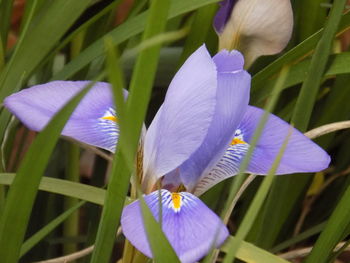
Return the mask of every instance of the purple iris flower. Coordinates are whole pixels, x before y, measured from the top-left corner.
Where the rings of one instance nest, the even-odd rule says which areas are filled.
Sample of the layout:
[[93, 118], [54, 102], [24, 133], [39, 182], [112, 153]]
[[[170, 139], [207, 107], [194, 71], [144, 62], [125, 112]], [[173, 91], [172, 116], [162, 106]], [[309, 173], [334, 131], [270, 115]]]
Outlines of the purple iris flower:
[[[263, 110], [248, 105], [250, 85], [250, 76], [243, 68], [244, 61], [240, 52], [223, 50], [212, 58], [204, 45], [190, 56], [174, 77], [169, 87], [164, 101], [144, 137], [143, 154], [143, 188], [146, 193], [145, 200], [156, 219], [159, 219], [159, 192], [154, 190], [157, 181], [161, 183], [162, 229], [182, 262], [195, 262], [204, 256], [211, 248], [213, 244], [217, 247], [223, 243], [229, 234], [227, 229], [218, 216], [214, 213], [197, 197], [218, 182], [237, 173], [240, 164], [249, 147], [250, 140], [262, 114]], [[109, 84], [100, 82], [95, 85], [78, 106], [64, 128], [62, 134], [82, 142], [114, 152], [119, 133], [118, 122]], [[46, 84], [35, 86], [12, 95], [5, 99], [4, 105], [31, 129], [38, 131], [42, 129], [59, 109], [89, 82], [83, 81], [55, 81]], [[298, 172], [315, 172], [328, 167], [330, 160], [328, 154], [301, 133], [294, 129], [277, 172], [279, 174]], [[290, 125], [271, 114], [248, 167], [248, 173], [267, 174], [282, 144], [290, 129]], [[121, 223], [124, 235], [133, 245], [148, 257], [152, 257], [143, 223], [139, 201], [135, 201], [123, 209]]]

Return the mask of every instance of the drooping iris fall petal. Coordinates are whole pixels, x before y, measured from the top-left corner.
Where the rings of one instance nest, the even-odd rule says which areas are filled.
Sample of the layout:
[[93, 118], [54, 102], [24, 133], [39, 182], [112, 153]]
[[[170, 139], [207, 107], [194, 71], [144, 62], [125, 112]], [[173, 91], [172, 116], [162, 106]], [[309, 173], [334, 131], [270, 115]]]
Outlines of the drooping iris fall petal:
[[[66, 124], [62, 134], [78, 141], [105, 149], [114, 152], [119, 133], [119, 129], [117, 123], [117, 119], [113, 102], [113, 98], [109, 84], [103, 82], [99, 82], [94, 85], [75, 110], [69, 120]], [[29, 128], [36, 131], [42, 130], [49, 121], [69, 100], [89, 83], [89, 81], [55, 81], [44, 84], [34, 86], [11, 95], [4, 100], [4, 105]]]
[[[177, 193], [171, 193], [166, 190], [161, 190], [162, 214], [162, 230], [182, 262], [196, 262], [209, 252], [215, 240], [215, 247], [220, 246], [228, 236], [228, 230], [217, 215], [213, 212], [199, 199], [193, 195], [185, 192]], [[134, 246], [148, 257], [152, 257], [152, 253], [148, 243], [142, 217], [140, 201], [136, 201], [125, 207], [122, 214], [121, 224], [123, 232], [126, 237]], [[146, 202], [153, 214], [156, 220], [159, 220], [159, 193], [156, 191], [144, 197]]]
[[[301, 173], [306, 172], [318, 172], [328, 167], [330, 162], [330, 156], [320, 147], [297, 130], [294, 128], [290, 137], [284, 154], [276, 173], [277, 174]], [[270, 115], [268, 122], [267, 122], [256, 149], [254, 152], [248, 168], [248, 172], [260, 174], [267, 174], [272, 164], [278, 153], [281, 146], [287, 135], [290, 128], [290, 125], [274, 115]], [[252, 133], [257, 125], [257, 123], [263, 114], [263, 110], [255, 107], [249, 107], [249, 109], [245, 115], [239, 128], [246, 137], [247, 142], [251, 141]]]
[[217, 90], [217, 103], [214, 116], [209, 128], [208, 133], [203, 142], [196, 152], [180, 167], [180, 173], [181, 179], [188, 191], [191, 191], [195, 186], [202, 173], [209, 169], [220, 160], [232, 138], [233, 134], [245, 112], [248, 105], [250, 86], [250, 76], [243, 68], [244, 61], [242, 56], [239, 52], [235, 51], [230, 52], [226, 51], [222, 51], [212, 58], [216, 64], [217, 70], [218, 87]]
[[159, 178], [177, 167], [187, 159], [202, 143], [206, 135], [214, 114], [215, 106], [217, 102], [216, 94], [217, 92], [217, 77], [216, 66], [206, 48], [202, 46], [190, 56], [174, 77], [169, 87], [163, 104], [156, 115], [149, 128], [145, 137], [144, 154], [144, 171], [145, 175], [144, 179], [150, 184]]
[[[274, 115], [270, 114], [260, 138], [254, 150], [248, 166], [247, 172], [262, 175], [266, 175], [271, 168], [273, 163], [276, 158], [283, 143], [292, 128], [292, 132], [288, 140], [288, 143], [276, 173], [277, 175], [294, 173], [317, 172], [329, 167], [330, 157], [324, 150], [300, 132], [281, 119]], [[212, 170], [207, 173], [201, 178], [194, 191], [195, 195], [200, 195], [214, 185], [221, 181], [238, 173], [240, 164], [248, 150], [249, 144], [263, 114], [264, 110], [251, 106], [249, 106], [244, 116], [235, 133], [234, 138], [221, 159]]]

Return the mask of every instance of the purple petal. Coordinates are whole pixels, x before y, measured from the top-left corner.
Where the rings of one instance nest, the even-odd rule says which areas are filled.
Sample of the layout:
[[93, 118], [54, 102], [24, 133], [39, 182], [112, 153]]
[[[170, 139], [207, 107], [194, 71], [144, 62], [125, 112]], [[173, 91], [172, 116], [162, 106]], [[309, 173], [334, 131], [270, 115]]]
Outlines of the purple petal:
[[227, 178], [231, 177], [235, 175], [239, 172], [240, 165], [249, 148], [249, 144], [245, 143], [234, 144], [230, 145], [223, 156], [213, 168], [205, 173], [200, 179], [193, 190], [193, 193], [197, 196], [201, 195], [215, 185], [220, 182]]
[[[199, 199], [193, 195], [185, 192], [175, 193], [176, 197], [181, 199], [179, 205], [173, 201], [173, 194], [166, 190], [161, 190], [162, 204], [162, 229], [176, 253], [182, 262], [195, 262], [201, 258], [209, 252], [215, 239], [215, 247], [219, 247], [225, 240], [228, 236], [228, 230], [217, 215], [213, 212]], [[125, 207], [122, 214], [121, 223], [123, 232], [126, 237], [136, 248], [149, 257], [153, 256], [147, 240], [146, 232], [144, 227], [140, 205], [139, 201], [136, 201]], [[157, 191], [145, 196], [145, 200], [157, 221], [159, 221], [159, 204], [158, 199], [159, 193]]]
[[[235, 133], [234, 139], [238, 139], [238, 143], [230, 145], [224, 155], [212, 170], [206, 173], [200, 180], [193, 191], [196, 196], [200, 195], [219, 182], [238, 173], [240, 164], [248, 150], [251, 139], [262, 115], [264, 111], [250, 105]], [[316, 172], [327, 168], [330, 162], [330, 157], [325, 151], [297, 130], [292, 127], [292, 133], [288, 140], [288, 144], [285, 151], [276, 173], [278, 175], [283, 174], [309, 172]], [[271, 168], [273, 163], [277, 156], [283, 143], [291, 129], [290, 125], [271, 113], [259, 141], [254, 151], [248, 167], [247, 172], [263, 175], [267, 174]]]
[[233, 134], [240, 122], [248, 105], [250, 85], [250, 75], [241, 68], [238, 68], [238, 65], [243, 66], [241, 55], [236, 50], [230, 53], [226, 51], [222, 51], [216, 56], [214, 60], [217, 64], [217, 68], [222, 71], [218, 71], [218, 81], [217, 104], [214, 117], [209, 129], [208, 133], [203, 143], [200, 147], [180, 168], [181, 179], [188, 191], [192, 191], [201, 176], [208, 170], [218, 162], [225, 152], [233, 137]]
[[233, 7], [237, 1], [238, 0], [225, 0], [221, 2], [220, 3], [220, 7], [215, 16], [213, 24], [215, 31], [219, 34], [223, 32], [225, 26], [231, 15]]
[[181, 178], [179, 172], [180, 172], [179, 169], [176, 169], [167, 174], [162, 178], [161, 184], [163, 189], [166, 189], [170, 191], [178, 191], [178, 190], [182, 183]]
[[144, 178], [149, 182], [164, 175], [177, 167], [187, 159], [200, 145], [203, 141], [206, 135], [213, 116], [216, 102], [217, 79], [216, 78], [216, 67], [204, 45], [190, 56], [175, 76], [172, 81], [167, 92], [164, 103], [159, 110], [149, 128], [145, 139], [144, 158], [144, 171], [146, 175]]
[[213, 57], [213, 59], [217, 67], [217, 71], [223, 73], [234, 73], [235, 71], [239, 71], [243, 69], [244, 63], [244, 58], [242, 54], [239, 51], [235, 50], [230, 51], [224, 50], [222, 50]]
[[[112, 94], [108, 83], [98, 82], [94, 86], [82, 100], [73, 113], [61, 134], [84, 143], [103, 148], [114, 153], [116, 143], [119, 133], [119, 129], [115, 119], [115, 113]], [[76, 94], [90, 82], [88, 81], [54, 81], [45, 84], [34, 86], [11, 95], [4, 100], [4, 105], [29, 128], [36, 131], [42, 130], [54, 115]]]
[[[318, 172], [328, 167], [330, 162], [330, 157], [325, 151], [312, 141], [294, 128], [290, 137], [285, 151], [276, 173], [277, 174], [301, 173], [308, 172]], [[267, 174], [271, 167], [291, 127], [290, 125], [276, 116], [271, 114], [266, 124], [263, 132], [251, 159], [247, 172], [259, 174]], [[258, 108], [250, 106], [243, 119], [239, 127], [245, 135], [244, 135], [248, 143], [250, 141], [254, 131], [264, 111]]]

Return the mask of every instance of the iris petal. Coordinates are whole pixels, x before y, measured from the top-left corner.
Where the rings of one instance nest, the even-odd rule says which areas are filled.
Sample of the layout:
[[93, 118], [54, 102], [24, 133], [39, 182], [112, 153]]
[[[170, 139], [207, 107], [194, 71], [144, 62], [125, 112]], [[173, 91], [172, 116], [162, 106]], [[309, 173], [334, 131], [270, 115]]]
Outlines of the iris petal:
[[225, 50], [222, 50], [213, 57], [213, 59], [217, 67], [217, 71], [221, 73], [234, 73], [243, 69], [244, 63], [244, 58], [242, 54], [238, 51], [236, 50], [229, 51]]
[[[166, 190], [161, 190], [162, 206], [162, 229], [177, 254], [182, 262], [195, 262], [201, 258], [210, 251], [215, 239], [215, 247], [220, 246], [228, 236], [228, 230], [217, 215], [208, 208], [201, 200], [189, 193], [184, 192], [173, 194]], [[153, 256], [149, 245], [143, 223], [140, 205], [139, 201], [136, 201], [124, 208], [122, 215], [121, 223], [123, 232], [126, 237], [136, 248], [149, 257]], [[157, 221], [159, 214], [158, 191], [145, 196], [145, 200]]]
[[219, 161], [211, 170], [201, 177], [199, 181], [196, 185], [193, 192], [196, 196], [199, 196], [218, 183], [225, 179], [237, 174], [239, 171], [240, 165], [249, 148], [249, 143], [240, 143], [238, 144], [230, 145], [226, 151], [224, 155]]
[[203, 141], [206, 135], [213, 116], [216, 103], [216, 92], [217, 88], [216, 67], [204, 45], [191, 55], [172, 80], [166, 95], [165, 100], [148, 129], [145, 140], [144, 157], [144, 169], [145, 175], [144, 179], [150, 184], [160, 177], [173, 170], [186, 160], [200, 145]]
[[207, 135], [204, 141], [197, 151], [185, 162], [180, 166], [180, 173], [181, 179], [188, 191], [192, 191], [195, 186], [198, 182], [199, 178], [208, 172], [218, 162], [225, 152], [241, 119], [245, 112], [248, 105], [250, 85], [250, 75], [242, 69], [243, 65], [243, 59], [240, 53], [236, 51], [229, 52], [227, 51], [222, 51], [213, 57], [218, 69], [218, 82], [217, 103], [213, 120], [211, 124]]
[[[113, 98], [109, 84], [98, 81], [83, 99], [73, 113], [63, 130], [62, 134], [84, 143], [99, 147], [114, 152], [116, 143], [119, 133], [113, 102]], [[54, 115], [76, 94], [90, 82], [88, 81], [55, 81], [25, 89], [6, 98], [4, 102], [5, 106], [29, 128], [36, 131], [41, 131]]]
[[[235, 137], [238, 133], [242, 143], [230, 145], [224, 155], [211, 171], [206, 173], [200, 180], [193, 191], [196, 196], [200, 195], [214, 185], [227, 178], [238, 174], [240, 164], [249, 148], [249, 144], [258, 125], [261, 117], [264, 112], [263, 110], [249, 105], [248, 109], [236, 131]], [[276, 173], [276, 175], [293, 173], [316, 172], [324, 169], [328, 167], [330, 162], [330, 157], [325, 151], [297, 130], [292, 127], [292, 132], [289, 138], [287, 146]], [[289, 124], [272, 114], [270, 114], [259, 141], [254, 150], [248, 166], [247, 172], [263, 175], [267, 174], [271, 168], [273, 163], [276, 158], [283, 143], [291, 128]]]
[[[325, 151], [312, 141], [297, 130], [293, 128], [293, 131], [290, 137], [285, 151], [276, 173], [277, 174], [301, 173], [308, 172], [318, 172], [328, 167], [330, 162], [330, 157]], [[250, 161], [248, 172], [259, 174], [267, 174], [271, 167], [274, 160], [278, 154], [279, 150], [283, 143], [291, 127], [290, 125], [276, 116], [271, 114], [266, 124], [260, 139]], [[264, 111], [258, 108], [250, 106], [241, 123], [240, 128], [246, 135], [248, 143], [252, 136]]]

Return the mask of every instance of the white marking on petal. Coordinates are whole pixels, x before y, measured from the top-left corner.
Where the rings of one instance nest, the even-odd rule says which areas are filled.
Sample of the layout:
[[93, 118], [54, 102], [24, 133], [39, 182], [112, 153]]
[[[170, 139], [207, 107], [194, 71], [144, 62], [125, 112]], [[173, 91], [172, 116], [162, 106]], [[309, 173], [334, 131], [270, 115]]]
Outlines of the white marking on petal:
[[[221, 181], [227, 178], [235, 175], [238, 173], [240, 164], [242, 159], [247, 152], [249, 148], [249, 144], [244, 141], [244, 135], [241, 129], [237, 129], [235, 132], [235, 136], [232, 142], [233, 142], [228, 148], [223, 156], [220, 160], [208, 173], [201, 177], [199, 181], [193, 191], [196, 196], [198, 196], [202, 194], [210, 188]], [[234, 143], [236, 141], [239, 143]]]
[[[101, 131], [106, 132], [108, 135], [105, 137], [104, 142], [110, 142], [113, 144], [119, 136], [120, 130], [119, 132], [119, 127], [116, 121], [111, 120], [111, 118], [115, 118], [117, 120], [115, 109], [110, 107], [106, 111], [102, 117], [98, 119], [97, 126], [96, 128]], [[115, 145], [112, 150], [115, 151], [116, 145]]]
[[[182, 205], [181, 210], [176, 212], [171, 206], [172, 200], [172, 193], [163, 189], [162, 190], [153, 192], [145, 196], [145, 200], [153, 215], [158, 222], [159, 220], [159, 196], [161, 196], [162, 208], [162, 229], [167, 238], [182, 262], [196, 262], [209, 252], [213, 246], [218, 247], [224, 242], [228, 235], [228, 230], [219, 217], [212, 211], [198, 198], [187, 192], [176, 193], [181, 195]], [[123, 209], [123, 213], [121, 219], [121, 223], [124, 235], [136, 248], [149, 257], [152, 257], [152, 253], [145, 230], [142, 213], [139, 201], [135, 201]]]

